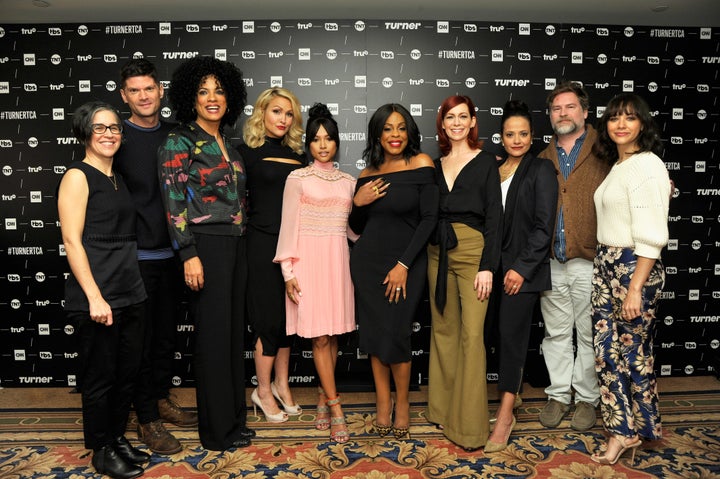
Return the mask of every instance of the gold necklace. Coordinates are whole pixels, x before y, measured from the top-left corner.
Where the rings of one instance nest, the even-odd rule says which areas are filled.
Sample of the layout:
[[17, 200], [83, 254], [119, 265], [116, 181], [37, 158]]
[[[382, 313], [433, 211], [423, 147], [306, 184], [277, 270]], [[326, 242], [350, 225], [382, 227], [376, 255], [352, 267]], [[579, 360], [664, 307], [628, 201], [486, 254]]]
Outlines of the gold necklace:
[[113, 171], [111, 171], [112, 175], [110, 176], [106, 176], [111, 183], [113, 184], [115, 192], [116, 191], [118, 190], [118, 185], [117, 180]]
[[509, 166], [508, 161], [499, 168], [501, 182], [505, 181], [514, 174], [516, 170], [519, 165], [519, 162], [513, 165]]

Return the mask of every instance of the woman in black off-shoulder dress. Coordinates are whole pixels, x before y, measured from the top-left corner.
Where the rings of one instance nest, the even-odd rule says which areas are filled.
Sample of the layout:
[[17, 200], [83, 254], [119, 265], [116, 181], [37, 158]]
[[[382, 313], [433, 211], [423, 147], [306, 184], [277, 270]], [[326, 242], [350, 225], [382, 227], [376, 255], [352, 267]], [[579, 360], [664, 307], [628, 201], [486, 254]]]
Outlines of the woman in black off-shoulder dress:
[[[371, 118], [368, 129], [368, 144], [363, 156], [369, 162], [358, 179], [350, 221], [351, 228], [361, 235], [354, 247], [351, 257], [351, 273], [355, 289], [360, 348], [370, 355], [376, 391], [377, 412], [374, 427], [382, 437], [393, 432], [397, 439], [409, 438], [409, 402], [408, 398], [411, 363], [411, 342], [412, 324], [425, 289], [427, 264], [426, 243], [437, 221], [439, 195], [434, 176], [434, 166], [429, 156], [420, 152], [418, 127], [405, 108], [396, 104], [388, 104], [379, 108]], [[390, 391], [391, 374], [396, 390], [394, 421], [391, 425], [393, 406]]]

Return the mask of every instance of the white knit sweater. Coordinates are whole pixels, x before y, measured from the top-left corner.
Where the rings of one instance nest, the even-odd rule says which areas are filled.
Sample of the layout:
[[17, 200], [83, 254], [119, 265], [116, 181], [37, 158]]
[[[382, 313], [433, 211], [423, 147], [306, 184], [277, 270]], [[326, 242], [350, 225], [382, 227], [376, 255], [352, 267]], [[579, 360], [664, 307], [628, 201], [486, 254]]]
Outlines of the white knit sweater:
[[613, 166], [609, 174], [596, 190], [594, 197], [597, 216], [597, 238], [599, 243], [612, 246], [633, 248], [636, 255], [656, 259], [660, 257], [661, 250], [668, 243], [668, 213], [670, 194], [670, 184], [668, 172], [662, 160], [652, 152], [643, 152], [634, 155]]

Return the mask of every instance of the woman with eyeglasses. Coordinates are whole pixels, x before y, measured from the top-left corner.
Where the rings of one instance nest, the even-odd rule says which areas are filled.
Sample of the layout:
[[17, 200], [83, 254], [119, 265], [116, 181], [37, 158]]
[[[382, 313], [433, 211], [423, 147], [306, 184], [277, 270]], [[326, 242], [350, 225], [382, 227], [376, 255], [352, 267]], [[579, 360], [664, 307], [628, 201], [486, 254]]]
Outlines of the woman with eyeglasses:
[[135, 210], [133, 201], [124, 181], [113, 169], [113, 159], [122, 142], [122, 121], [114, 107], [102, 102], [90, 102], [79, 107], [74, 113], [72, 127], [74, 135], [85, 147], [85, 158], [71, 164], [60, 182], [57, 200], [62, 237], [71, 273], [65, 285], [65, 309], [68, 320], [78, 328], [80, 365], [78, 380], [82, 403], [84, 442], [86, 447], [93, 450], [92, 463], [97, 472], [114, 478], [127, 479], [144, 474], [140, 464], [149, 461], [149, 455], [132, 447], [124, 435], [142, 350], [143, 316], [146, 294], [138, 266], [135, 233]]

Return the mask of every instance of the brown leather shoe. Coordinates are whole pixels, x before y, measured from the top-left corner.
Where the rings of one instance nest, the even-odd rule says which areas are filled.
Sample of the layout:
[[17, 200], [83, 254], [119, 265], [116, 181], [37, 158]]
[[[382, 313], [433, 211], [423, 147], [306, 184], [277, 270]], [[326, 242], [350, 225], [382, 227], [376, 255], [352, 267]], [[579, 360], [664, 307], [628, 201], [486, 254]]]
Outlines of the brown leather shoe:
[[197, 413], [184, 410], [179, 405], [169, 398], [158, 400], [158, 408], [160, 417], [165, 421], [180, 427], [192, 427], [198, 425], [198, 418]]
[[160, 419], [149, 423], [138, 425], [138, 436], [139, 440], [146, 444], [151, 451], [158, 454], [167, 455], [174, 454], [182, 450], [182, 446], [176, 438], [166, 430]]

